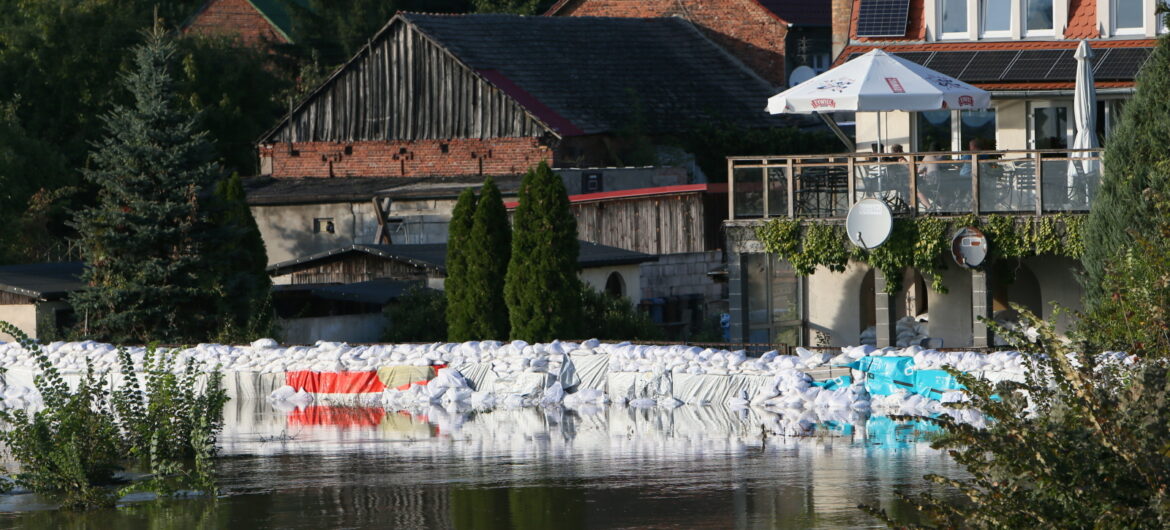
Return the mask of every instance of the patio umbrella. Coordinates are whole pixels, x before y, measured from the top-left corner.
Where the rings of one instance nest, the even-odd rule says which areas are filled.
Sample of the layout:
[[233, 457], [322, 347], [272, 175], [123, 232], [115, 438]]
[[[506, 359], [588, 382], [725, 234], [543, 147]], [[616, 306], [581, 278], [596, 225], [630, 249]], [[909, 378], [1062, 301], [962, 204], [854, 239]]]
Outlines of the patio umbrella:
[[[1096, 134], [1096, 94], [1094, 82], [1092, 59], [1094, 55], [1087, 41], [1082, 40], [1078, 46], [1074, 56], [1077, 61], [1076, 83], [1074, 94], [1074, 120], [1076, 127], [1076, 133], [1072, 147], [1074, 149], [1094, 149], [1100, 146]], [[1081, 162], [1070, 162], [1068, 170], [1068, 184], [1071, 190], [1077, 190], [1077, 185], [1087, 179], [1081, 177], [1096, 172], [1095, 161], [1086, 160]], [[1073, 157], [1083, 157], [1088, 155], [1077, 153]]]
[[926, 111], [948, 109], [984, 109], [990, 106], [990, 94], [983, 90], [910, 61], [876, 49], [774, 96], [768, 99], [767, 111], [772, 114], [791, 113], [803, 114], [839, 111], [870, 112], [895, 111]]

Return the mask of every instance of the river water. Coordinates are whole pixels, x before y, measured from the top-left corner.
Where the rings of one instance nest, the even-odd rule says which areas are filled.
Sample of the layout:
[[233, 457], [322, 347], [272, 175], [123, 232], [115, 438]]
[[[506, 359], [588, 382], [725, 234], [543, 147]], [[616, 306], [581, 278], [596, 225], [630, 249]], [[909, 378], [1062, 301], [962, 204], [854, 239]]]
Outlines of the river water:
[[525, 528], [829, 528], [881, 526], [855, 506], [862, 502], [901, 515], [911, 511], [895, 497], [895, 492], [914, 493], [932, 489], [922, 477], [929, 472], [961, 477], [961, 469], [944, 454], [928, 447], [918, 426], [856, 415], [829, 422], [785, 421], [763, 411], [689, 406], [669, 410], [610, 407], [578, 411], [534, 408], [473, 412], [434, 408], [409, 412], [347, 406], [281, 411], [262, 401], [229, 402], [221, 438], [220, 497], [153, 501], [142, 497], [124, 498], [119, 509], [76, 513], [53, 510], [51, 502], [31, 494], [0, 495], [0, 526], [24, 528]]

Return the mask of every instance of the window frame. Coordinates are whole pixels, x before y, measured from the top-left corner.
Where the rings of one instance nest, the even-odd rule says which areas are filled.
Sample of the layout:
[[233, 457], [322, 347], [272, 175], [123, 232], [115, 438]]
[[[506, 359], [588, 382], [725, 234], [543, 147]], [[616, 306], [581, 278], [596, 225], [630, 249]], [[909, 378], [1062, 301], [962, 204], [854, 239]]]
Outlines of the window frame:
[[981, 38], [1010, 38], [1012, 34], [1014, 18], [1011, 13], [1017, 0], [1005, 0], [1009, 3], [1008, 21], [1009, 23], [1007, 29], [999, 30], [987, 30], [986, 27], [988, 18], [986, 8], [994, 0], [978, 0], [979, 4], [978, 16], [979, 18], [978, 22], [980, 30], [979, 34]]
[[937, 15], [938, 23], [938, 30], [939, 40], [969, 39], [971, 35], [971, 30], [973, 22], [978, 24], [978, 21], [971, 21], [971, 3], [979, 0], [959, 0], [963, 2], [963, 8], [957, 11], [962, 13], [965, 23], [963, 31], [945, 32], [944, 20], [947, 14], [947, 6], [948, 2], [956, 0], [938, 0], [938, 11]]
[[[1122, 0], [1109, 0], [1110, 35], [1127, 36], [1144, 35], [1146, 32], [1147, 21], [1146, 12], [1146, 7], [1144, 2], [1139, 2], [1141, 17], [1141, 22], [1138, 26], [1132, 27], [1122, 27], [1118, 25], [1118, 7]], [[1164, 26], [1160, 26], [1159, 28], [1155, 28], [1155, 34], [1164, 32]]]
[[1030, 29], [1028, 26], [1028, 14], [1030, 3], [1037, 0], [1018, 0], [1019, 2], [1017, 9], [1020, 13], [1021, 35], [1024, 37], [1054, 37], [1057, 24], [1055, 13], [1057, 0], [1040, 0], [1049, 2], [1050, 18], [1052, 22], [1052, 27], [1045, 29]]

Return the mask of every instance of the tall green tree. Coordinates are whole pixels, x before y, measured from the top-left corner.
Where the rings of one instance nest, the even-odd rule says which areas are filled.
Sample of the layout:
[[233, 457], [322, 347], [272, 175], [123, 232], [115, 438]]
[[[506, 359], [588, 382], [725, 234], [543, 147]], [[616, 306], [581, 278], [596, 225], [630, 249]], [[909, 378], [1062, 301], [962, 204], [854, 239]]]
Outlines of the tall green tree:
[[205, 258], [212, 268], [209, 286], [217, 296], [220, 323], [218, 340], [237, 342], [273, 336], [274, 314], [271, 302], [271, 280], [267, 272], [267, 255], [261, 234], [245, 198], [245, 192], [239, 175], [235, 172], [231, 176], [216, 183], [212, 214], [216, 242], [207, 248]]
[[1170, 159], [1167, 141], [1170, 137], [1170, 75], [1170, 40], [1161, 38], [1137, 77], [1137, 89], [1132, 100], [1125, 106], [1119, 126], [1113, 133], [1103, 156], [1103, 179], [1084, 229], [1085, 251], [1082, 259], [1085, 269], [1085, 284], [1088, 306], [1092, 307], [1104, 297], [1110, 295], [1101, 288], [1108, 266], [1115, 258], [1134, 248], [1135, 235], [1155, 236], [1160, 215], [1146, 190], [1161, 196], [1170, 195], [1170, 181], [1155, 176], [1160, 163]]
[[580, 285], [577, 274], [579, 249], [576, 221], [571, 211], [565, 187], [559, 175], [553, 172], [544, 161], [525, 174], [519, 193], [519, 203], [514, 213], [512, 249], [505, 281], [505, 296], [511, 324], [511, 338], [531, 341], [543, 341], [571, 337], [577, 332], [581, 311]]
[[471, 325], [472, 336], [477, 340], [497, 339], [502, 340], [508, 337], [510, 326], [504, 295], [505, 279], [511, 251], [511, 229], [500, 191], [491, 178], [487, 178], [482, 187], [474, 215], [467, 254], [467, 296], [464, 301], [472, 318]]
[[134, 52], [134, 69], [122, 77], [122, 84], [133, 95], [134, 105], [117, 107], [103, 117], [108, 132], [92, 153], [93, 166], [83, 172], [87, 181], [99, 190], [96, 205], [78, 212], [75, 221], [87, 266], [83, 277], [89, 288], [75, 294], [71, 300], [88, 335], [110, 341], [145, 341], [188, 342], [206, 340], [221, 325], [214, 311], [216, 294], [207, 288], [210, 267], [203, 255], [210, 246], [220, 244], [204, 203], [220, 171], [213, 161], [213, 150], [206, 133], [197, 130], [195, 117], [179, 108], [171, 71], [176, 46], [157, 27]]
[[446, 263], [447, 278], [444, 283], [446, 303], [447, 339], [453, 341], [460, 342], [474, 339], [474, 309], [468, 305], [470, 287], [468, 275], [468, 266], [471, 236], [477, 204], [477, 199], [472, 189], [468, 188], [461, 193], [453, 210], [452, 218], [449, 224]]

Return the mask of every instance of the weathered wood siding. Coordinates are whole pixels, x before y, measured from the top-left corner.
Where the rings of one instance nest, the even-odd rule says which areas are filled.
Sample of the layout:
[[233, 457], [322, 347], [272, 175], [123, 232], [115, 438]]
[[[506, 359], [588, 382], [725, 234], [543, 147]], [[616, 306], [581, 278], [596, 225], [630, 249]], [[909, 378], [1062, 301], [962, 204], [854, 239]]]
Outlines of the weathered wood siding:
[[483, 80], [404, 21], [399, 20], [367, 46], [337, 74], [294, 111], [292, 128], [285, 122], [269, 136], [267, 142], [336, 142], [465, 138], [534, 137], [543, 135], [547, 130], [524, 111], [522, 107], [501, 91]]
[[700, 252], [709, 249], [702, 194], [686, 194], [580, 203], [571, 205], [578, 224], [578, 235], [581, 240], [651, 254], [666, 254]]
[[[321, 264], [291, 273], [291, 284], [340, 283], [352, 283], [384, 278], [399, 280], [426, 280], [428, 276], [427, 269], [411, 264], [363, 254]], [[433, 272], [437, 277], [439, 272]]]

